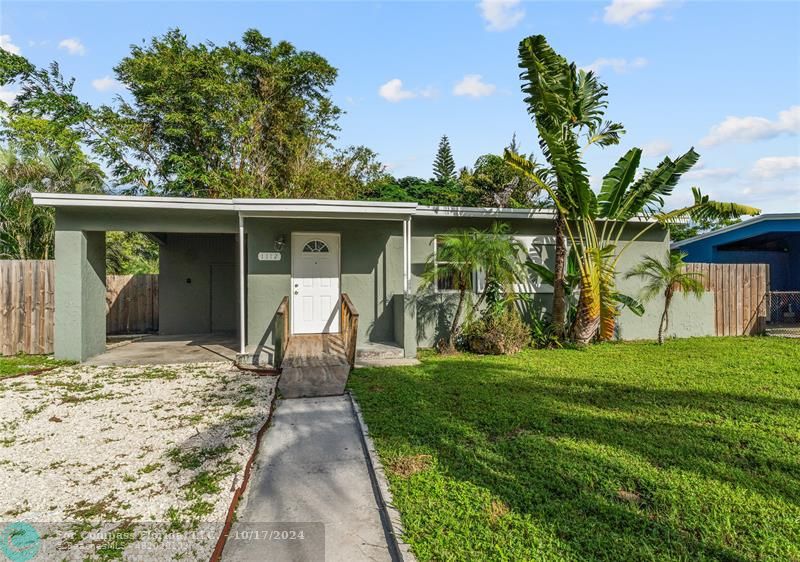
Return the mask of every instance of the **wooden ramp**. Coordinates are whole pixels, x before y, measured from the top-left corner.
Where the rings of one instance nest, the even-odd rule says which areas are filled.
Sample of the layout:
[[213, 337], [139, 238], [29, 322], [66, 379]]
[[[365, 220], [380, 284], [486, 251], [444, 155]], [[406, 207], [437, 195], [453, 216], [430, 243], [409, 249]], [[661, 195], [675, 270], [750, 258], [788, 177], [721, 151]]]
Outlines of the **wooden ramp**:
[[347, 348], [343, 339], [339, 334], [313, 334], [309, 335], [294, 335], [289, 338], [281, 365], [282, 372], [277, 386], [283, 397], [288, 398], [339, 395], [343, 393], [351, 367], [347, 354]]

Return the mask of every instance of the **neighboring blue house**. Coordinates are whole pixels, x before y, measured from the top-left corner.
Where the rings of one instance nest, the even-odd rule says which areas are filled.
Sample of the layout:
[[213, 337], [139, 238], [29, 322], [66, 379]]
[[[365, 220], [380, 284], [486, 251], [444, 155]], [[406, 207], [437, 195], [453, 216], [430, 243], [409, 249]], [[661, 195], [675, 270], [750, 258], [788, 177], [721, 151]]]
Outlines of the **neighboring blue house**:
[[800, 291], [800, 213], [785, 213], [783, 214], [765, 214], [715, 231], [703, 234], [672, 244], [672, 249], [680, 249], [688, 254], [685, 261], [697, 263], [764, 263], [770, 265], [770, 291]]

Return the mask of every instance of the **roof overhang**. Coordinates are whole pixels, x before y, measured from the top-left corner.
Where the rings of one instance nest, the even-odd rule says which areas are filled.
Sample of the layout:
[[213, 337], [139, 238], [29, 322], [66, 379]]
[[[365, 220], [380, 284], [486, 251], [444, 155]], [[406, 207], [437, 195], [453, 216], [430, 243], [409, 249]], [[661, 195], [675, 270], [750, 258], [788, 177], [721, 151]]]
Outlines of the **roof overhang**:
[[683, 240], [671, 243], [671, 248], [676, 249], [698, 241], [718, 236], [718, 235], [744, 228], [766, 221], [796, 220], [800, 220], [800, 213], [776, 213], [774, 214], [763, 214], [753, 218], [709, 232], [705, 233]]
[[[31, 195], [35, 205], [60, 208], [113, 209], [142, 209], [186, 211], [210, 211], [234, 214], [244, 218], [253, 217], [288, 218], [324, 218], [366, 220], [405, 220], [412, 217], [449, 217], [511, 219], [532, 219], [551, 220], [556, 213], [551, 209], [467, 207], [453, 206], [425, 206], [410, 202], [358, 201], [306, 199], [215, 199], [151, 196], [133, 196], [90, 194], [36, 193]], [[643, 222], [651, 222], [646, 219], [639, 219]]]

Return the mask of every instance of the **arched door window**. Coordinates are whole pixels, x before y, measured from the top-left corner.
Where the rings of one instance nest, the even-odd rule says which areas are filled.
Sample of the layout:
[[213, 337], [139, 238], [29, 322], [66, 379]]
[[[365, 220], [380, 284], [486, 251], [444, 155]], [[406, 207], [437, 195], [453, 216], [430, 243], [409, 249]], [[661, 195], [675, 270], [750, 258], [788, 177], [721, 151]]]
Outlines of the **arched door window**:
[[303, 248], [303, 253], [328, 253], [329, 249], [327, 245], [324, 241], [320, 240], [310, 240]]

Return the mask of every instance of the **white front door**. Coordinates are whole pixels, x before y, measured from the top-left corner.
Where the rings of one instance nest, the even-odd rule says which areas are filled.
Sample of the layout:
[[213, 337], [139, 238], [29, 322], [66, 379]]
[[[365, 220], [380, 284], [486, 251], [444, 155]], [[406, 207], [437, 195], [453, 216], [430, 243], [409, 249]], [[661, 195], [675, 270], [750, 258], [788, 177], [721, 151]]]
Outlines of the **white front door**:
[[292, 301], [291, 305], [292, 317], [292, 333], [299, 334], [338, 333], [340, 318], [340, 281], [339, 277], [340, 253], [340, 235], [336, 233], [292, 233]]

